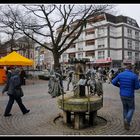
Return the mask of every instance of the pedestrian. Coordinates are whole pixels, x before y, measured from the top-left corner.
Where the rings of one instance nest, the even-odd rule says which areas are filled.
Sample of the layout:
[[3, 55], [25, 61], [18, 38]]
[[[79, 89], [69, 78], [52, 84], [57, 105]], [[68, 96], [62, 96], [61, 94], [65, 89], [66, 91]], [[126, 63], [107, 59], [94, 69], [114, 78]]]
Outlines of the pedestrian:
[[53, 85], [54, 82], [52, 81], [54, 81], [55, 73], [53, 68], [52, 68], [49, 73], [49, 75], [48, 88], [49, 88], [48, 91], [49, 94], [52, 94], [53, 88], [54, 83]]
[[68, 79], [67, 88], [67, 92], [69, 90], [69, 86], [72, 81], [73, 71], [71, 69], [68, 74]]
[[[29, 112], [31, 110], [26, 109], [26, 108], [22, 102], [22, 98], [21, 97], [23, 96], [23, 92], [21, 86], [20, 75], [19, 77], [20, 73], [20, 69], [18, 68], [17, 68], [13, 70], [11, 74], [11, 76], [9, 80], [9, 82], [7, 82], [5, 87], [4, 88], [2, 92], [2, 96], [6, 90], [9, 97], [9, 100], [5, 110], [4, 115], [6, 117], [13, 115], [10, 113], [13, 105], [14, 101], [16, 101], [20, 108], [23, 114], [25, 114]], [[19, 94], [21, 95], [18, 95]]]
[[112, 80], [112, 84], [115, 86], [119, 87], [120, 89], [120, 96], [122, 103], [123, 107], [123, 111], [124, 127], [127, 130], [131, 129], [130, 128], [130, 123], [131, 123], [135, 108], [135, 96], [134, 94], [135, 90], [136, 90], [140, 88], [139, 78], [138, 80], [138, 75], [136, 75], [133, 71], [132, 73], [132, 68], [133, 68], [131, 64], [127, 65], [124, 71], [120, 73]]
[[26, 74], [25, 70], [21, 67], [20, 77], [21, 83], [21, 85], [26, 85]]
[[6, 91], [9, 85], [9, 81], [14, 70], [14, 67], [7, 67], [6, 70], [6, 84], [3, 90], [4, 91]]
[[8, 82], [10, 78], [13, 70], [14, 70], [14, 67], [7, 67], [6, 72], [7, 80]]
[[108, 76], [109, 80], [109, 84], [110, 84], [113, 78], [114, 72], [113, 68], [109, 73]]

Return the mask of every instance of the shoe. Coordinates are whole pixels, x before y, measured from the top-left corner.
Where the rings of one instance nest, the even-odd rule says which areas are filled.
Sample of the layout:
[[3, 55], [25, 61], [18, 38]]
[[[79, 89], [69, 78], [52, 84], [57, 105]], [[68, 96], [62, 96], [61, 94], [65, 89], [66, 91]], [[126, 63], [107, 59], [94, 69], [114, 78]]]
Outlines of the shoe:
[[55, 98], [57, 96], [52, 96], [52, 98]]
[[124, 123], [124, 127], [126, 130], [130, 130], [130, 125], [125, 118]]
[[12, 116], [12, 114], [4, 114], [5, 118], [6, 117]]
[[24, 115], [30, 112], [30, 110], [28, 110], [22, 114], [24, 114]]

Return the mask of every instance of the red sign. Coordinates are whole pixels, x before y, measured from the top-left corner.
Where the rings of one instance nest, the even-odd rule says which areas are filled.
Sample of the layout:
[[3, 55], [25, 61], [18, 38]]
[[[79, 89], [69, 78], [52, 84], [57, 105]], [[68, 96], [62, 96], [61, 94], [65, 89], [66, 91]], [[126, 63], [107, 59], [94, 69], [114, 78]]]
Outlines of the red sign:
[[107, 63], [112, 62], [112, 59], [109, 57], [105, 59], [99, 59], [94, 62], [96, 63]]

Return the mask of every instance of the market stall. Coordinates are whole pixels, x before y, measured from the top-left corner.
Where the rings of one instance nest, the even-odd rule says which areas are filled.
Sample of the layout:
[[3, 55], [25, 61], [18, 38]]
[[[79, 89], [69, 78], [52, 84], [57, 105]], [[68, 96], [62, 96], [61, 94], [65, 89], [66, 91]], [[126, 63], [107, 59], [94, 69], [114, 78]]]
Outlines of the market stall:
[[33, 60], [31, 60], [25, 57], [14, 51], [13, 52], [4, 57], [3, 56], [0, 60], [0, 65], [7, 66], [12, 65], [17, 66], [21, 65], [19, 66], [29, 66], [33, 65]]
[[14, 51], [13, 52], [4, 57], [3, 56], [0, 60], [0, 68], [1, 66], [0, 73], [0, 84], [4, 84], [6, 80], [6, 74], [5, 70], [3, 66], [12, 66], [10, 65], [15, 66], [32, 66], [33, 64], [33, 60], [31, 60], [25, 57]]

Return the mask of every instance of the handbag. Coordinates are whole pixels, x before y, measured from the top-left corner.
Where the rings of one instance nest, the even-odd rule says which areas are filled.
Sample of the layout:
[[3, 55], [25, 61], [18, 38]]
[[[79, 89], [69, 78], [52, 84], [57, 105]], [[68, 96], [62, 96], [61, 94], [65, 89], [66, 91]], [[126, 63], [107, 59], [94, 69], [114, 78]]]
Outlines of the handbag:
[[15, 97], [23, 97], [24, 95], [22, 88], [17, 88], [13, 91], [15, 91]]

